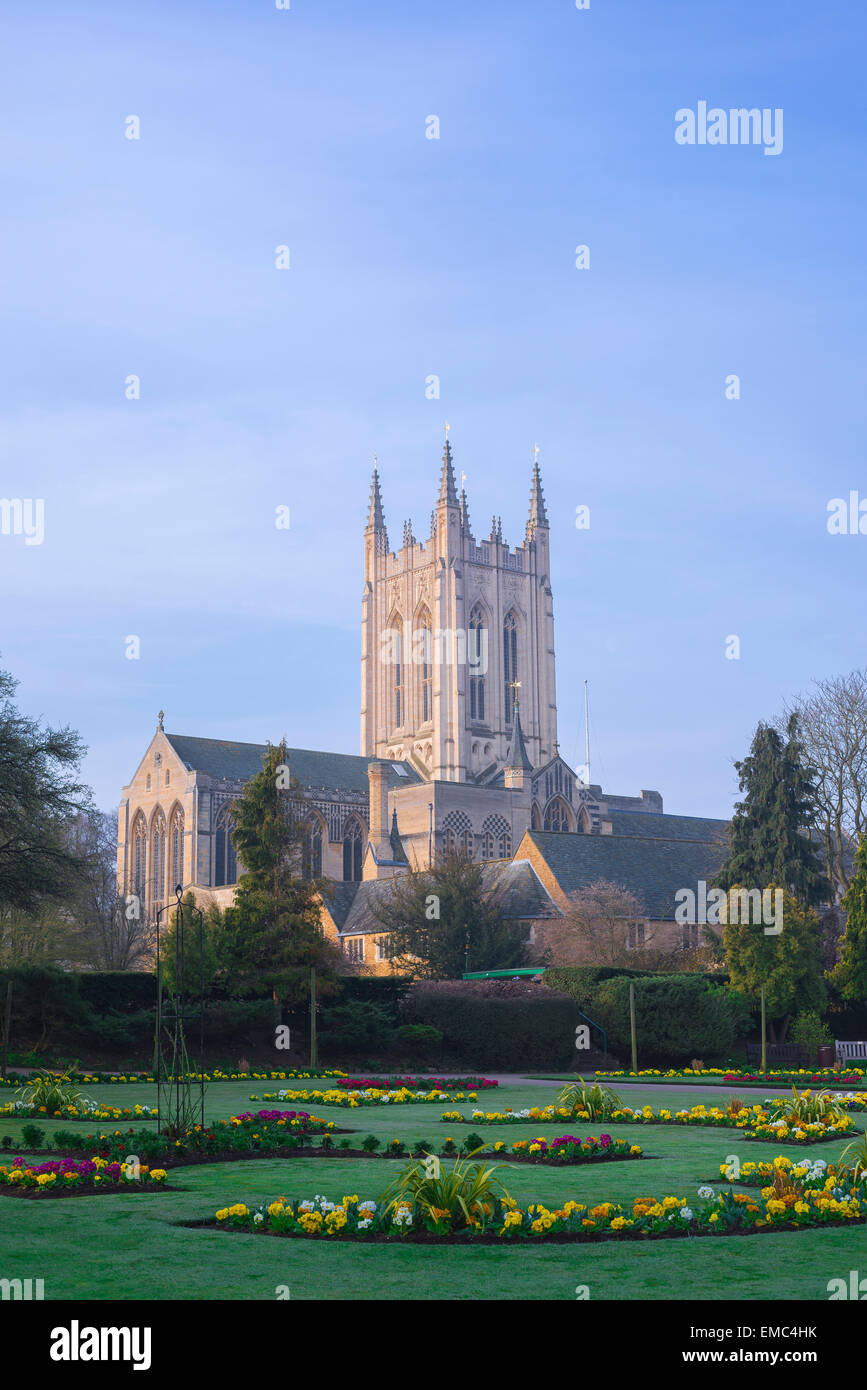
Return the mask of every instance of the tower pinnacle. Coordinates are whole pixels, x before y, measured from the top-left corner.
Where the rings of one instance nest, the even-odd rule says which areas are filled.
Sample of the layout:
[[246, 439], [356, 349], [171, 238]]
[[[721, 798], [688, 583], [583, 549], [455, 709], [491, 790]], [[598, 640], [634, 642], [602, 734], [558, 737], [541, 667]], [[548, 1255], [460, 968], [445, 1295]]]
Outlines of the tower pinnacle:
[[438, 505], [458, 506], [458, 502], [451, 450], [448, 434], [450, 427], [447, 423], [445, 427], [446, 435], [442, 458], [442, 467]]
[[526, 531], [527, 540], [534, 540], [537, 529], [542, 527], [548, 528], [548, 520], [545, 505], [538, 460], [539, 448], [537, 444], [534, 448], [534, 462], [531, 480], [531, 487], [529, 513]]

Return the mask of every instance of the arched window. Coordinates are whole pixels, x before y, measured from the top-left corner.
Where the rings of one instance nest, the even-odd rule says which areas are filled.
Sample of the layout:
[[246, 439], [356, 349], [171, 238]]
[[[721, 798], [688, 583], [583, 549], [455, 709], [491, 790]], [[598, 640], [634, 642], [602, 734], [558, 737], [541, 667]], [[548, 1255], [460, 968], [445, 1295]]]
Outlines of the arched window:
[[400, 729], [404, 723], [406, 717], [405, 694], [405, 682], [406, 678], [404, 662], [402, 620], [397, 616], [390, 624], [390, 671], [391, 687], [390, 698], [394, 729]]
[[433, 639], [431, 617], [427, 609], [423, 607], [418, 614], [414, 639], [418, 646], [414, 648], [414, 657], [420, 673], [419, 698], [419, 719], [421, 724], [426, 724], [433, 720]]
[[322, 855], [323, 823], [317, 815], [310, 815], [307, 821], [304, 837], [302, 863], [302, 876], [307, 879], [319, 879], [322, 875]]
[[503, 625], [503, 664], [504, 686], [505, 718], [506, 727], [510, 729], [512, 722], [512, 713], [515, 700], [518, 677], [517, 644], [517, 624], [514, 613], [510, 612], [506, 615]]
[[351, 817], [346, 823], [344, 831], [343, 848], [343, 881], [360, 882], [362, 878], [362, 861], [364, 838], [362, 826], [355, 817]]
[[140, 811], [135, 817], [132, 834], [132, 866], [129, 886], [131, 892], [141, 899], [145, 899], [146, 891], [147, 833], [145, 820], [143, 815]]
[[507, 820], [503, 816], [493, 815], [486, 818], [483, 824], [481, 841], [482, 847], [482, 859], [510, 858], [512, 853], [511, 834], [511, 829]]
[[544, 825], [545, 830], [560, 833], [568, 832], [570, 827], [570, 820], [568, 806], [562, 796], [556, 795], [546, 807]]
[[171, 879], [169, 890], [170, 897], [177, 886], [183, 887], [184, 883], [184, 815], [181, 809], [177, 808], [172, 815], [169, 838], [170, 844]]
[[477, 605], [471, 613], [469, 625], [469, 649], [468, 654], [469, 672], [469, 701], [470, 719], [482, 722], [486, 720], [486, 695], [485, 672], [487, 668], [487, 630], [482, 609]]
[[533, 802], [531, 813], [531, 829], [536, 830], [541, 830], [542, 824], [541, 814], [537, 803]]
[[165, 883], [166, 869], [166, 826], [165, 817], [162, 811], [158, 810], [153, 817], [151, 831], [151, 895], [154, 902], [162, 901], [166, 895]]
[[233, 885], [237, 880], [237, 860], [231, 837], [232, 823], [228, 807], [218, 813], [215, 834], [214, 886]]
[[468, 816], [461, 812], [450, 812], [444, 818], [442, 824], [447, 852], [463, 854], [473, 858], [473, 835], [472, 824]]

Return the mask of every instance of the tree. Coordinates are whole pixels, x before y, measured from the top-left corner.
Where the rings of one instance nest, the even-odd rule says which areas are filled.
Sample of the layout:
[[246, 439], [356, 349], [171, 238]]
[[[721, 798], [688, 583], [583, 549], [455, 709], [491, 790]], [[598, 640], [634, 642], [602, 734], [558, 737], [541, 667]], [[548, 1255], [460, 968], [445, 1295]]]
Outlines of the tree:
[[827, 901], [831, 890], [816, 847], [810, 840], [807, 833], [816, 820], [815, 789], [810, 768], [805, 767], [796, 714], [787, 720], [785, 741], [774, 727], [759, 723], [747, 759], [735, 763], [741, 791], [746, 793], [743, 801], [737, 803], [731, 823], [729, 853], [716, 878], [716, 885], [727, 890], [736, 885], [763, 889], [773, 882], [784, 887], [788, 892], [810, 906]]
[[460, 979], [463, 973], [520, 967], [526, 962], [526, 928], [506, 917], [496, 889], [486, 890], [482, 866], [460, 852], [444, 851], [429, 869], [411, 871], [387, 882], [370, 909], [384, 933], [390, 938], [389, 947], [394, 970], [415, 979], [435, 980]]
[[297, 1002], [307, 996], [311, 968], [317, 968], [317, 992], [323, 997], [336, 991], [336, 975], [340, 962], [339, 952], [322, 934], [316, 882], [300, 875], [304, 834], [303, 801], [297, 782], [288, 775], [288, 750], [283, 743], [266, 748], [262, 770], [246, 784], [242, 795], [232, 806], [233, 827], [232, 836], [241, 871], [233, 905], [225, 910], [220, 968], [225, 986], [240, 997], [271, 992], [275, 1000]]
[[0, 671], [0, 907], [35, 913], [46, 901], [60, 902], [67, 900], [80, 880], [81, 865], [67, 843], [66, 827], [76, 816], [90, 809], [89, 791], [76, 777], [85, 749], [78, 734], [69, 728], [52, 729], [22, 714], [12, 702], [17, 683], [8, 672]]
[[855, 669], [845, 676], [815, 681], [813, 694], [797, 698], [787, 709], [785, 718], [797, 714], [806, 757], [814, 770], [817, 831], [822, 841], [828, 877], [833, 885], [835, 898], [838, 902], [849, 888], [854, 850], [867, 832], [867, 669]]
[[842, 938], [841, 959], [832, 976], [844, 998], [853, 1001], [863, 1001], [867, 996], [867, 834], [861, 841], [855, 858], [853, 874], [843, 904], [846, 914], [846, 927]]
[[98, 811], [89, 811], [78, 815], [67, 830], [67, 841], [80, 866], [79, 882], [70, 903], [69, 911], [72, 923], [80, 938], [80, 956], [98, 970], [119, 971], [137, 969], [149, 962], [155, 945], [155, 933], [138, 901], [128, 901], [118, 890], [116, 865], [117, 855], [116, 816]]
[[758, 1000], [763, 986], [772, 1042], [783, 1043], [792, 1013], [812, 1009], [820, 1011], [825, 1007], [827, 992], [823, 978], [818, 918], [811, 908], [784, 890], [781, 929], [778, 934], [768, 934], [757, 924], [726, 924], [723, 928], [723, 942], [731, 987], [754, 1001]]
[[[199, 919], [195, 895], [189, 890], [183, 897], [185, 994], [198, 997], [201, 983], [206, 995], [210, 993], [220, 974], [224, 953], [224, 912], [213, 902], [202, 913], [202, 949], [200, 954]], [[178, 913], [174, 906], [167, 915], [167, 925], [161, 930], [159, 946], [163, 989], [173, 995], [177, 986], [176, 972]]]
[[548, 921], [537, 930], [541, 952], [551, 964], [558, 966], [632, 966], [639, 969], [646, 965], [645, 952], [651, 945], [654, 936], [645, 925], [646, 910], [637, 895], [613, 883], [600, 880], [573, 892], [562, 917]]

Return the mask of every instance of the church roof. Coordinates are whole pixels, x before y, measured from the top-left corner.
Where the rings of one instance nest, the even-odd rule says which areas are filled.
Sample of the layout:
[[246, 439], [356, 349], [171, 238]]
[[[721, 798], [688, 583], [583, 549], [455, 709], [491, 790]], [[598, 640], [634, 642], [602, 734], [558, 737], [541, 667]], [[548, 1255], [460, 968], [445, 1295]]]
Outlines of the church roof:
[[[261, 771], [267, 745], [167, 734], [168, 740], [188, 769], [198, 771], [219, 780], [247, 781]], [[303, 787], [368, 792], [369, 788], [367, 769], [370, 759], [363, 756], [290, 748], [287, 753], [290, 772]], [[390, 765], [389, 783], [394, 786], [418, 783], [421, 779], [409, 763], [402, 762]]]
[[727, 833], [729, 822], [710, 818], [683, 816], [664, 813], [610, 809], [605, 818], [612, 823], [612, 834], [642, 838], [686, 840], [713, 842], [724, 839]]
[[[632, 892], [641, 900], [649, 919], [673, 920], [676, 906], [675, 895], [678, 890], [690, 887], [694, 892], [699, 881], [711, 882], [725, 855], [724, 845], [709, 836], [696, 840], [680, 836], [650, 838], [635, 834], [577, 834], [531, 831], [527, 834], [551, 870], [563, 892], [570, 894], [599, 880], [611, 882]], [[687, 821], [692, 818], [646, 816], [647, 821], [672, 820]], [[722, 826], [725, 822], [704, 822], [705, 825]]]
[[[506, 918], [526, 920], [561, 915], [528, 861], [493, 861], [483, 865], [482, 879], [484, 887], [496, 898]], [[352, 935], [384, 931], [373, 908], [392, 890], [400, 878], [325, 885], [322, 893], [340, 935]]]

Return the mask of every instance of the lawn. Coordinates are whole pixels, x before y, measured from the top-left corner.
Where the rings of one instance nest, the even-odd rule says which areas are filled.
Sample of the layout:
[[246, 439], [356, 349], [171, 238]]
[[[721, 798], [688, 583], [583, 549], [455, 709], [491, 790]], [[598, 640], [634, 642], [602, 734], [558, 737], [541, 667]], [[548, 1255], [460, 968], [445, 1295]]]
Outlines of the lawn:
[[[44, 1278], [46, 1299], [275, 1299], [277, 1286], [289, 1286], [292, 1299], [575, 1299], [578, 1285], [588, 1285], [592, 1300], [826, 1300], [828, 1281], [867, 1264], [867, 1227], [854, 1227], [764, 1235], [704, 1238], [638, 1243], [493, 1248], [360, 1246], [267, 1238], [185, 1227], [183, 1223], [211, 1217], [217, 1208], [240, 1200], [250, 1206], [276, 1196], [378, 1197], [401, 1165], [393, 1160], [330, 1157], [250, 1160], [173, 1170], [174, 1192], [118, 1193], [108, 1200], [87, 1196], [61, 1201], [0, 1199], [0, 1277]], [[733, 1153], [751, 1161], [775, 1156], [770, 1146], [742, 1142], [736, 1131], [595, 1124], [570, 1127], [581, 1133], [607, 1132], [640, 1143], [654, 1161], [555, 1169], [507, 1163], [500, 1174], [520, 1204], [535, 1198], [553, 1207], [571, 1198], [588, 1203], [646, 1194], [694, 1197], [700, 1184], [714, 1180], [721, 1162]], [[291, 1103], [365, 1135], [409, 1140], [463, 1138], [469, 1126], [448, 1127], [439, 1121], [440, 1109], [461, 1108], [450, 1103], [352, 1109]], [[274, 1108], [260, 1099], [275, 1083], [212, 1084], [206, 1096], [206, 1116], [216, 1120], [247, 1109]], [[486, 1092], [478, 1108], [520, 1108], [553, 1102], [556, 1090], [529, 1082]], [[155, 1102], [154, 1086], [86, 1087], [93, 1097], [115, 1106]], [[472, 1125], [487, 1140], [556, 1135], [571, 1128], [562, 1122], [552, 1127]], [[651, 1104], [676, 1108], [686, 1103], [682, 1089], [655, 1085]], [[832, 1161], [846, 1144], [843, 1139], [810, 1147], [807, 1154]], [[617, 1092], [630, 1105], [649, 1100], [648, 1090], [623, 1085]], [[706, 1096], [690, 1094], [688, 1103], [719, 1103], [719, 1090], [708, 1086]], [[0, 1121], [0, 1133], [21, 1137], [21, 1122]], [[755, 1102], [756, 1092], [732, 1087], [727, 1092]], [[47, 1120], [45, 1130], [71, 1126]]]

